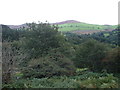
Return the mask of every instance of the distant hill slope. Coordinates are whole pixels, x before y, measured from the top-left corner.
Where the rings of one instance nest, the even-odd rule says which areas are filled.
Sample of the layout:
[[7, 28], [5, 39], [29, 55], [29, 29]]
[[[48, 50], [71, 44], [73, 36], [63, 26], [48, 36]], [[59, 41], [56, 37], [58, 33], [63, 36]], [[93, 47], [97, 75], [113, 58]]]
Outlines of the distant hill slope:
[[[103, 31], [111, 31], [115, 29], [116, 27], [117, 29], [117, 25], [104, 25], [90, 24], [81, 22], [74, 20], [67, 20], [65, 21], [53, 23], [51, 23], [51, 25], [55, 24], [53, 25], [58, 25], [59, 29], [57, 30], [64, 32], [69, 32], [81, 34], [91, 33]], [[27, 25], [25, 24], [21, 24], [23, 25], [8, 25], [10, 28], [14, 29], [22, 27], [27, 27]]]
[[16, 29], [26, 27], [28, 26], [25, 24], [21, 24], [23, 25], [6, 25], [8, 26], [12, 29]]
[[69, 23], [67, 24], [72, 23], [81, 23], [79, 21], [73, 20], [67, 20], [65, 21], [53, 23], [54, 24], [60, 25], [61, 24], [66, 24]]
[[90, 24], [81, 22], [77, 22], [71, 23], [72, 22], [68, 23], [69, 22], [62, 24], [57, 24], [59, 28], [59, 31], [73, 31], [86, 30], [112, 30], [116, 28], [118, 26], [116, 25], [104, 25]]

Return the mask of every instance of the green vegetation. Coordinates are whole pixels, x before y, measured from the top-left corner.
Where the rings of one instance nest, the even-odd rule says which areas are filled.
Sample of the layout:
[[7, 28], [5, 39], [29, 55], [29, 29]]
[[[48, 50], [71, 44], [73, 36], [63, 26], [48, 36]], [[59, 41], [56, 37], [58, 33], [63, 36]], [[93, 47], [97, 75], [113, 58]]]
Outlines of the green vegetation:
[[116, 28], [118, 26], [114, 25], [97, 25], [93, 24], [81, 23], [68, 23], [66, 24], [60, 24], [58, 25], [59, 29], [57, 30], [62, 31], [66, 31], [64, 32], [69, 31], [82, 30], [111, 30]]
[[111, 34], [108, 33], [105, 33], [104, 36], [107, 37]]
[[119, 35], [120, 33], [118, 29], [116, 29], [112, 31], [104, 31], [91, 34], [84, 34], [80, 35], [68, 32], [66, 33], [64, 33], [67, 39], [70, 43], [79, 44], [80, 44], [85, 41], [89, 39], [87, 38], [91, 39], [94, 39], [98, 41], [103, 42], [107, 44], [114, 45], [112, 46], [117, 45], [119, 46], [120, 44], [119, 39]]
[[[99, 71], [100, 72], [103, 66], [102, 65], [101, 59], [102, 60], [105, 56], [106, 51], [107, 53], [108, 47], [108, 46], [103, 43], [101, 43], [93, 39], [91, 39], [84, 42], [85, 43], [80, 44], [76, 51], [76, 56], [73, 61], [74, 61], [76, 66], [80, 68], [85, 68], [86, 67], [93, 71]], [[99, 67], [98, 65], [99, 63]]]
[[84, 74], [76, 76], [69, 76], [71, 77], [63, 76], [55, 76], [51, 78], [46, 78], [48, 77], [39, 79], [37, 78], [28, 79], [24, 80], [26, 79], [14, 80], [16, 81], [12, 84], [4, 85], [4, 87], [9, 88], [118, 88], [118, 79], [111, 74], [102, 74], [90, 72], [86, 72], [86, 74], [84, 71]]
[[[29, 23], [27, 28], [22, 28], [15, 30], [11, 29], [3, 24], [3, 42], [2, 40], [3, 46], [2, 48], [3, 52], [3, 88], [118, 88], [120, 84], [120, 74], [119, 76], [120, 70], [120, 45], [118, 41], [117, 36], [119, 33], [119, 28], [112, 31], [106, 32], [102, 32], [90, 34], [76, 35], [78, 34], [68, 33], [62, 33], [58, 31], [58, 27], [60, 27], [55, 25], [51, 25], [47, 23], [38, 23], [40, 24], [33, 23]], [[88, 25], [90, 31], [93, 28]], [[84, 23], [83, 26], [85, 25]]]

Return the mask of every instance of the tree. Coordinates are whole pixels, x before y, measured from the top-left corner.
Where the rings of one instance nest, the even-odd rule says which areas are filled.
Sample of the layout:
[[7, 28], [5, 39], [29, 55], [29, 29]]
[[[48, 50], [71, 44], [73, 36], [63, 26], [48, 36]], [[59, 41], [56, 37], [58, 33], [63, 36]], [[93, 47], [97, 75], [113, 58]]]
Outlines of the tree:
[[104, 68], [108, 70], [107, 71], [111, 73], [111, 72], [114, 73], [120, 73], [120, 47], [116, 47], [118, 48], [113, 48], [113, 49], [108, 51], [106, 57], [102, 60], [104, 64]]
[[101, 71], [102, 69], [102, 65], [101, 61], [105, 56], [107, 50], [107, 46], [103, 43], [101, 43], [93, 39], [91, 39], [79, 45], [79, 47], [76, 51], [76, 58], [72, 61], [74, 61], [76, 66], [79, 67], [85, 67], [86, 69], [86, 67], [93, 71]]
[[31, 55], [32, 58], [37, 58], [42, 56], [43, 55], [48, 53], [48, 52], [51, 48], [55, 48], [59, 47], [59, 43], [57, 37], [57, 36], [61, 34], [57, 31], [58, 29], [57, 27], [53, 25], [52, 27], [50, 24], [44, 23], [35, 24], [37, 23], [30, 23], [32, 24], [28, 24], [29, 29], [28, 27], [27, 30], [28, 31], [21, 40], [20, 42], [24, 50]]
[[28, 27], [27, 31], [28, 31], [20, 41], [22, 47], [25, 51], [25, 53], [27, 53], [31, 56], [25, 60], [22, 60], [21, 65], [25, 65], [22, 71], [24, 75], [24, 77], [37, 77], [35, 78], [50, 77], [56, 75], [58, 76], [63, 75], [73, 75], [75, 70], [75, 68], [73, 62], [70, 60], [72, 59], [67, 57], [72, 54], [73, 49], [71, 48], [70, 44], [65, 41], [65, 39], [64, 35], [59, 32], [58, 33], [58, 28], [55, 26], [53, 25], [52, 27], [50, 24], [42, 23], [37, 24], [35, 23], [30, 23], [32, 24], [28, 24], [29, 29]]

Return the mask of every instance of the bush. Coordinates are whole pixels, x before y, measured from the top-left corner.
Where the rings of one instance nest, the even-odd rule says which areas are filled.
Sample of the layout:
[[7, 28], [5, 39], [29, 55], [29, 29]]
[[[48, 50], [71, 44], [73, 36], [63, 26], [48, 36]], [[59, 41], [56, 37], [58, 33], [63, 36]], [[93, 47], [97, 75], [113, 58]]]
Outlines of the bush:
[[71, 60], [63, 55], [62, 53], [58, 52], [57, 53], [55, 49], [55, 52], [54, 50], [52, 51], [47, 55], [45, 57], [37, 58], [39, 59], [34, 59], [30, 60], [27, 67], [23, 69], [22, 73], [24, 74], [24, 77], [33, 77], [31, 78], [35, 77], [37, 78], [48, 77], [54, 76], [67, 75], [73, 75], [75, 71], [75, 68]]
[[79, 45], [78, 49], [76, 49], [76, 58], [73, 60], [75, 64], [78, 68], [88, 68], [93, 71], [97, 71], [95, 72], [100, 71], [102, 70], [102, 64], [101, 60], [105, 57], [107, 49], [108, 49], [108, 46], [107, 46], [103, 43], [97, 41], [93, 39], [89, 39], [91, 40], [88, 40], [85, 42]]
[[106, 56], [103, 60], [104, 64], [104, 68], [107, 69], [108, 72], [111, 73], [120, 73], [120, 47], [116, 47], [118, 48], [113, 48], [111, 51], [110, 49]]
[[18, 80], [17, 80], [13, 83], [15, 84], [3, 85], [4, 89], [5, 87], [18, 88], [118, 88], [118, 83], [117, 78], [110, 74], [108, 74], [105, 76], [101, 76], [101, 74], [97, 73], [98, 74], [94, 73], [91, 72], [90, 74], [89, 72], [87, 78], [84, 78], [83, 80], [83, 76], [86, 77], [87, 73], [82, 75], [76, 76], [69, 76], [71, 77], [63, 76], [56, 76], [49, 78], [40, 78], [42, 79], [35, 78], [23, 80], [22, 79]]

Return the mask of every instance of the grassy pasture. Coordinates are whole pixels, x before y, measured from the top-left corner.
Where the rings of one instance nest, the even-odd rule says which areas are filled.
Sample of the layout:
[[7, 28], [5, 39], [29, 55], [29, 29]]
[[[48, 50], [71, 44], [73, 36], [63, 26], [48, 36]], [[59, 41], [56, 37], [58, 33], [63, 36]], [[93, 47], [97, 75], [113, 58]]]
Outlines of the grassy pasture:
[[116, 28], [118, 26], [116, 25], [97, 25], [93, 24], [81, 23], [68, 23], [64, 24], [59, 24], [58, 27], [59, 27], [59, 31], [65, 31], [63, 32], [69, 31], [82, 30], [111, 30]]

